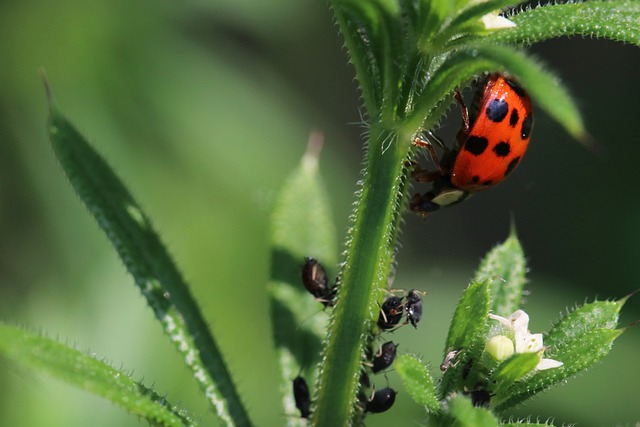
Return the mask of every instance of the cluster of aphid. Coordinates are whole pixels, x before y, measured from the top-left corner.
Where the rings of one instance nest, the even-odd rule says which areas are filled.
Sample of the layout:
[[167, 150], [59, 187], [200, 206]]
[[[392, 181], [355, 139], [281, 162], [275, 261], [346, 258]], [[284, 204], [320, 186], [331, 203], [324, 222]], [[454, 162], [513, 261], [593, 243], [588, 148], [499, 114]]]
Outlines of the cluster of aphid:
[[[394, 296], [386, 298], [381, 307], [377, 325], [381, 333], [389, 331], [410, 323], [416, 328], [422, 316], [422, 302], [421, 293], [416, 290], [410, 290], [404, 297]], [[306, 257], [302, 272], [302, 282], [307, 291], [326, 307], [333, 307], [337, 290], [337, 280], [331, 285], [328, 279], [326, 272], [322, 265], [314, 258]], [[369, 372], [376, 374], [384, 371], [390, 367], [395, 359], [398, 345], [391, 341], [383, 343], [375, 352], [371, 345], [367, 347], [366, 355], [367, 361], [360, 380], [363, 390], [370, 389]], [[391, 408], [395, 401], [396, 391], [388, 386], [374, 391], [368, 395], [361, 391], [360, 399], [364, 412], [379, 413], [384, 412]], [[309, 418], [311, 404], [309, 388], [303, 377], [297, 376], [293, 381], [293, 391], [295, 403], [302, 418]], [[404, 316], [405, 320], [401, 323]]]

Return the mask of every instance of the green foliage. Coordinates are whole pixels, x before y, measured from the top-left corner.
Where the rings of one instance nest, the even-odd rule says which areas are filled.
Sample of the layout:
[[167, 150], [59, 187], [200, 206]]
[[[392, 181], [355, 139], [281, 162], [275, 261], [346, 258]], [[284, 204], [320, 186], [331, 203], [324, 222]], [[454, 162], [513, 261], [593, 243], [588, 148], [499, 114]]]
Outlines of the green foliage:
[[[412, 143], [417, 133], [435, 128], [453, 102], [453, 95], [487, 72], [510, 73], [527, 88], [534, 101], [578, 139], [589, 140], [577, 107], [555, 76], [517, 47], [553, 37], [576, 35], [600, 37], [640, 44], [640, 8], [637, 1], [592, 2], [543, 6], [508, 15], [510, 21], [497, 15], [501, 9], [516, 6], [517, 2], [502, 0], [475, 1], [467, 0], [334, 0], [330, 1], [356, 73], [367, 117], [367, 152], [339, 274], [336, 306], [327, 310], [329, 318], [319, 312], [319, 306], [300, 286], [299, 270], [305, 256], [315, 256], [331, 268], [336, 264], [337, 247], [326, 194], [317, 170], [319, 146], [314, 138], [298, 170], [287, 180], [274, 209], [271, 226], [271, 274], [269, 286], [273, 335], [279, 361], [284, 413], [295, 414], [290, 383], [296, 374], [314, 377], [316, 386], [311, 424], [315, 426], [344, 426], [362, 423], [368, 403], [366, 377], [373, 341], [380, 331], [375, 324], [387, 288], [393, 280], [400, 225], [406, 209], [410, 183], [410, 163], [417, 152]], [[623, 301], [588, 303], [566, 315], [544, 336], [530, 333], [527, 314], [520, 310], [526, 269], [523, 251], [514, 233], [503, 244], [490, 251], [456, 307], [444, 348], [441, 379], [435, 382], [427, 366], [414, 356], [400, 355], [396, 366], [410, 396], [427, 410], [425, 415], [432, 426], [498, 426], [498, 416], [536, 394], [588, 368], [605, 356], [622, 330], [616, 328]], [[50, 113], [49, 132], [54, 151], [73, 187], [110, 240], [170, 339], [197, 381], [210, 406], [225, 425], [251, 425], [221, 353], [181, 275], [144, 212], [112, 170], [52, 104]], [[11, 358], [95, 392], [158, 425], [188, 425], [193, 422], [150, 391], [107, 366], [66, 347], [10, 327], [0, 326], [0, 349]], [[514, 422], [505, 425], [538, 425]]]
[[425, 408], [429, 412], [436, 412], [440, 410], [440, 405], [436, 395], [436, 389], [428, 369], [421, 360], [416, 357], [409, 354], [402, 354], [395, 360], [395, 369], [403, 381], [406, 390], [414, 401]]
[[131, 413], [147, 421], [149, 425], [166, 427], [185, 426], [194, 426], [198, 424], [184, 411], [167, 402], [165, 398], [142, 384], [134, 381], [124, 372], [115, 369], [105, 363], [74, 349], [47, 338], [15, 327], [0, 323], [0, 354], [26, 367], [42, 371], [66, 382], [107, 399]]
[[502, 244], [498, 245], [489, 252], [482, 261], [474, 279], [477, 282], [485, 280], [489, 280], [491, 284], [491, 311], [496, 315], [507, 316], [521, 306], [522, 300], [521, 296], [526, 282], [525, 276], [527, 267], [524, 253], [513, 229], [511, 234]]
[[271, 220], [272, 263], [269, 291], [273, 335], [280, 369], [280, 386], [284, 413], [291, 415], [290, 425], [303, 424], [303, 420], [294, 416], [296, 411], [292, 393], [292, 380], [304, 371], [313, 376], [327, 324], [326, 314], [320, 312], [321, 305], [309, 296], [301, 284], [300, 273], [305, 256], [312, 256], [328, 267], [336, 264], [337, 246], [335, 240], [335, 231], [330, 213], [328, 197], [318, 172], [319, 157], [323, 137], [315, 132], [310, 138], [308, 149], [300, 164], [287, 180], [275, 205]]
[[[462, 425], [499, 425], [486, 409], [473, 407], [475, 393], [482, 393], [487, 400], [486, 405], [496, 413], [502, 414], [535, 394], [571, 377], [596, 363], [609, 352], [614, 341], [624, 330], [617, 328], [619, 311], [629, 297], [619, 301], [597, 302], [584, 305], [567, 314], [543, 338], [531, 333], [528, 328], [528, 315], [517, 311], [506, 319], [508, 326], [495, 324], [497, 319], [489, 319], [489, 306], [495, 306], [495, 300], [518, 302], [522, 300], [523, 286], [525, 282], [524, 254], [514, 232], [504, 242], [492, 249], [482, 261], [474, 280], [462, 295], [455, 311], [445, 346], [445, 358], [441, 368], [444, 372], [441, 380], [434, 383], [426, 367], [420, 368], [418, 359], [407, 356], [400, 357], [398, 370], [411, 397], [425, 408], [433, 425], [446, 425], [453, 420]], [[495, 336], [511, 345], [511, 354], [496, 360], [496, 354], [488, 345]], [[425, 380], [422, 388], [408, 372], [413, 372]], [[505, 276], [491, 284], [499, 289], [489, 290], [490, 278]], [[447, 401], [446, 405], [428, 399], [434, 395]], [[519, 308], [519, 303], [505, 305], [512, 309]], [[508, 425], [529, 425], [512, 423]]]
[[249, 418], [241, 402], [221, 353], [184, 281], [145, 214], [122, 183], [107, 164], [63, 116], [54, 105], [50, 105], [49, 133], [54, 151], [72, 186], [108, 237], [163, 327], [164, 332], [182, 356], [212, 407], [225, 425], [250, 425]]
[[640, 27], [638, 23], [640, 16], [640, 4], [634, 0], [611, 0], [605, 1], [599, 0], [561, 4], [550, 4], [541, 7], [520, 11], [508, 17], [517, 25], [512, 28], [492, 34], [489, 38], [497, 42], [502, 42], [528, 45], [555, 37], [579, 35], [597, 38], [604, 38], [633, 44], [640, 45]]

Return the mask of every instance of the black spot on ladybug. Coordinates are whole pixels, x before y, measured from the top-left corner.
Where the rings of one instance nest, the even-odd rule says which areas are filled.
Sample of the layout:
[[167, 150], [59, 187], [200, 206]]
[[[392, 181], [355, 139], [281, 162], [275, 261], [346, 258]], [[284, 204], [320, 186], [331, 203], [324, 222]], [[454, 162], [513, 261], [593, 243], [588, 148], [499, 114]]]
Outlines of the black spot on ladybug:
[[504, 175], [505, 177], [510, 174], [520, 161], [520, 157], [517, 157], [513, 159], [508, 165]]
[[505, 78], [505, 82], [511, 87], [518, 96], [522, 97], [526, 96], [526, 92], [522, 86], [517, 82], [511, 79]]
[[521, 131], [521, 135], [522, 139], [528, 139], [530, 136], [533, 124], [533, 117], [531, 113], [527, 115], [523, 121]]
[[491, 101], [486, 109], [486, 113], [489, 119], [495, 123], [499, 123], [503, 121], [507, 115], [509, 111], [509, 104], [505, 100], [499, 99], [495, 99]]
[[493, 181], [491, 180], [487, 180], [482, 183], [482, 186], [489, 186], [493, 185]]
[[464, 145], [464, 149], [474, 155], [477, 156], [483, 153], [486, 149], [488, 145], [488, 141], [486, 138], [472, 135], [467, 140]]
[[516, 108], [514, 108], [511, 113], [509, 121], [509, 123], [511, 127], [515, 127], [519, 120], [519, 116], [518, 112]]
[[471, 182], [475, 184], [477, 184], [478, 183], [480, 179], [479, 176], [475, 175], [477, 176], [473, 176]]
[[507, 142], [502, 141], [497, 144], [496, 145], [493, 149], [494, 153], [499, 157], [505, 157], [509, 155], [510, 151], [510, 144]]

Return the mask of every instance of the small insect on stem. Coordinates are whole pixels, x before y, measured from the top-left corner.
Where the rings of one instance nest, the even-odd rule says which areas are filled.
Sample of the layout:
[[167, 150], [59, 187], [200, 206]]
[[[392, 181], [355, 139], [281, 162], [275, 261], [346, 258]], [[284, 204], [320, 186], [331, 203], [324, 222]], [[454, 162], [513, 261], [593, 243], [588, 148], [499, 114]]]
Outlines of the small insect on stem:
[[377, 323], [378, 327], [383, 330], [388, 330], [394, 328], [401, 320], [403, 316], [404, 305], [403, 302], [403, 298], [393, 296], [386, 299], [385, 300], [382, 305]]
[[301, 275], [303, 284], [309, 293], [310, 293], [327, 308], [333, 306], [337, 289], [336, 285], [330, 286], [324, 267], [315, 259], [311, 257], [305, 257], [305, 262], [303, 266]]
[[460, 352], [462, 350], [452, 350], [447, 353], [440, 366], [440, 371], [444, 372], [458, 363], [454, 361]]
[[296, 406], [300, 413], [301, 418], [309, 419], [310, 414], [310, 405], [311, 403], [309, 390], [306, 381], [301, 376], [297, 376], [293, 381], [293, 393]]
[[391, 341], [390, 341], [383, 344], [373, 358], [373, 363], [372, 372], [377, 373], [386, 369], [391, 366], [396, 356], [398, 344], [395, 344]]
[[407, 316], [406, 323], [411, 323], [417, 330], [417, 323], [421, 320], [423, 311], [422, 300], [421, 293], [414, 289], [409, 291], [406, 297], [406, 302], [405, 304], [407, 312]]
[[395, 401], [396, 395], [396, 391], [389, 387], [385, 387], [374, 392], [374, 393], [369, 401], [367, 401], [365, 411], [372, 413], [381, 413], [386, 411], [390, 409], [393, 405]]

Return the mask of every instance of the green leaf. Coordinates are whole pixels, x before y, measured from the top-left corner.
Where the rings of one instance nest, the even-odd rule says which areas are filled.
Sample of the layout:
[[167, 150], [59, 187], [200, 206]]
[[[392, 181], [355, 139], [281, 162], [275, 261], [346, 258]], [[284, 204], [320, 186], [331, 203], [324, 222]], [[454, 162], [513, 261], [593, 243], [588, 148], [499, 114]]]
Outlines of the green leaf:
[[489, 279], [491, 296], [491, 311], [495, 314], [506, 317], [521, 307], [523, 290], [526, 282], [526, 262], [522, 248], [514, 229], [503, 243], [496, 246], [484, 257], [473, 280], [477, 282]]
[[456, 396], [449, 400], [449, 414], [455, 421], [455, 426], [464, 427], [496, 427], [499, 425], [498, 421], [491, 412], [486, 409], [473, 406], [470, 399], [460, 396]]
[[0, 322], [0, 354], [17, 363], [32, 369], [39, 370], [73, 385], [102, 397], [145, 420], [152, 426], [195, 426], [196, 422], [183, 411], [168, 403], [165, 398], [139, 383], [134, 381], [127, 375], [88, 355], [52, 340]]
[[524, 422], [511, 422], [504, 424], [500, 424], [500, 426], [505, 427], [552, 427], [555, 425], [550, 422], [540, 423], [534, 423], [528, 422], [522, 421]]
[[385, 116], [388, 121], [395, 111], [398, 104], [397, 89], [397, 83], [402, 74], [396, 59], [405, 55], [404, 48], [406, 42], [399, 16], [399, 5], [394, 1], [377, 0], [365, 2], [346, 0], [333, 0], [334, 14], [343, 34], [350, 58], [356, 69], [356, 76], [360, 86], [369, 117], [377, 118]]
[[[294, 414], [296, 410], [292, 392], [292, 380], [305, 369], [310, 373], [319, 361], [322, 340], [326, 332], [327, 314], [321, 311], [322, 305], [304, 289], [301, 279], [301, 270], [305, 256], [312, 256], [321, 262], [325, 268], [336, 265], [337, 246], [328, 198], [319, 174], [318, 164], [323, 135], [312, 132], [309, 141], [309, 146], [298, 167], [286, 181], [276, 202], [271, 218], [271, 278], [268, 286], [273, 335], [281, 374], [280, 387], [285, 414]], [[291, 423], [304, 423], [301, 418], [292, 418]]]
[[418, 37], [418, 46], [428, 47], [424, 49], [424, 53], [431, 53], [431, 40], [440, 28], [452, 9], [452, 2], [449, 0], [423, 0], [419, 2], [419, 7], [418, 20], [419, 20], [417, 33]]
[[615, 0], [607, 1], [593, 1], [564, 4], [551, 4], [523, 11], [508, 18], [515, 23], [516, 27], [492, 34], [488, 39], [494, 41], [513, 44], [524, 44], [528, 45], [555, 37], [579, 35], [603, 38], [640, 45], [640, 3], [636, 0], [619, 1]]
[[185, 282], [146, 215], [120, 180], [101, 157], [63, 116], [55, 105], [51, 105], [48, 128], [54, 152], [74, 189], [108, 237], [162, 326], [165, 333], [183, 358], [215, 412], [225, 425], [247, 426], [251, 425], [218, 346], [211, 334], [203, 317]]
[[436, 390], [431, 376], [427, 367], [420, 359], [415, 356], [408, 354], [403, 354], [398, 356], [394, 363], [395, 370], [403, 381], [405, 389], [414, 401], [425, 408], [429, 412], [436, 412], [440, 410], [439, 402], [436, 396]]
[[500, 364], [492, 374], [491, 373], [490, 383], [496, 384], [494, 389], [492, 391], [497, 395], [503, 394], [513, 384], [531, 372], [536, 366], [540, 359], [538, 353], [520, 353], [513, 355]]
[[477, 341], [484, 338], [484, 329], [489, 310], [489, 305], [490, 301], [488, 280], [472, 282], [464, 292], [459, 301], [454, 314], [447, 337], [446, 344], [446, 349], [465, 349], [472, 346]]
[[444, 372], [440, 386], [440, 398], [453, 391], [463, 389], [464, 382], [469, 375], [469, 367], [477, 366], [484, 349], [485, 333], [485, 326], [489, 310], [490, 299], [489, 292], [489, 282], [485, 280], [480, 282], [472, 282], [463, 293], [455, 310], [449, 330], [444, 353], [444, 357], [452, 351], [458, 352], [455, 363]]
[[581, 339], [583, 334], [596, 329], [612, 329], [616, 327], [618, 322], [619, 313], [627, 299], [627, 297], [617, 301], [596, 301], [579, 307], [563, 316], [544, 337], [544, 344], [550, 348], [550, 354], [556, 354], [556, 347], [568, 345], [574, 341]]

